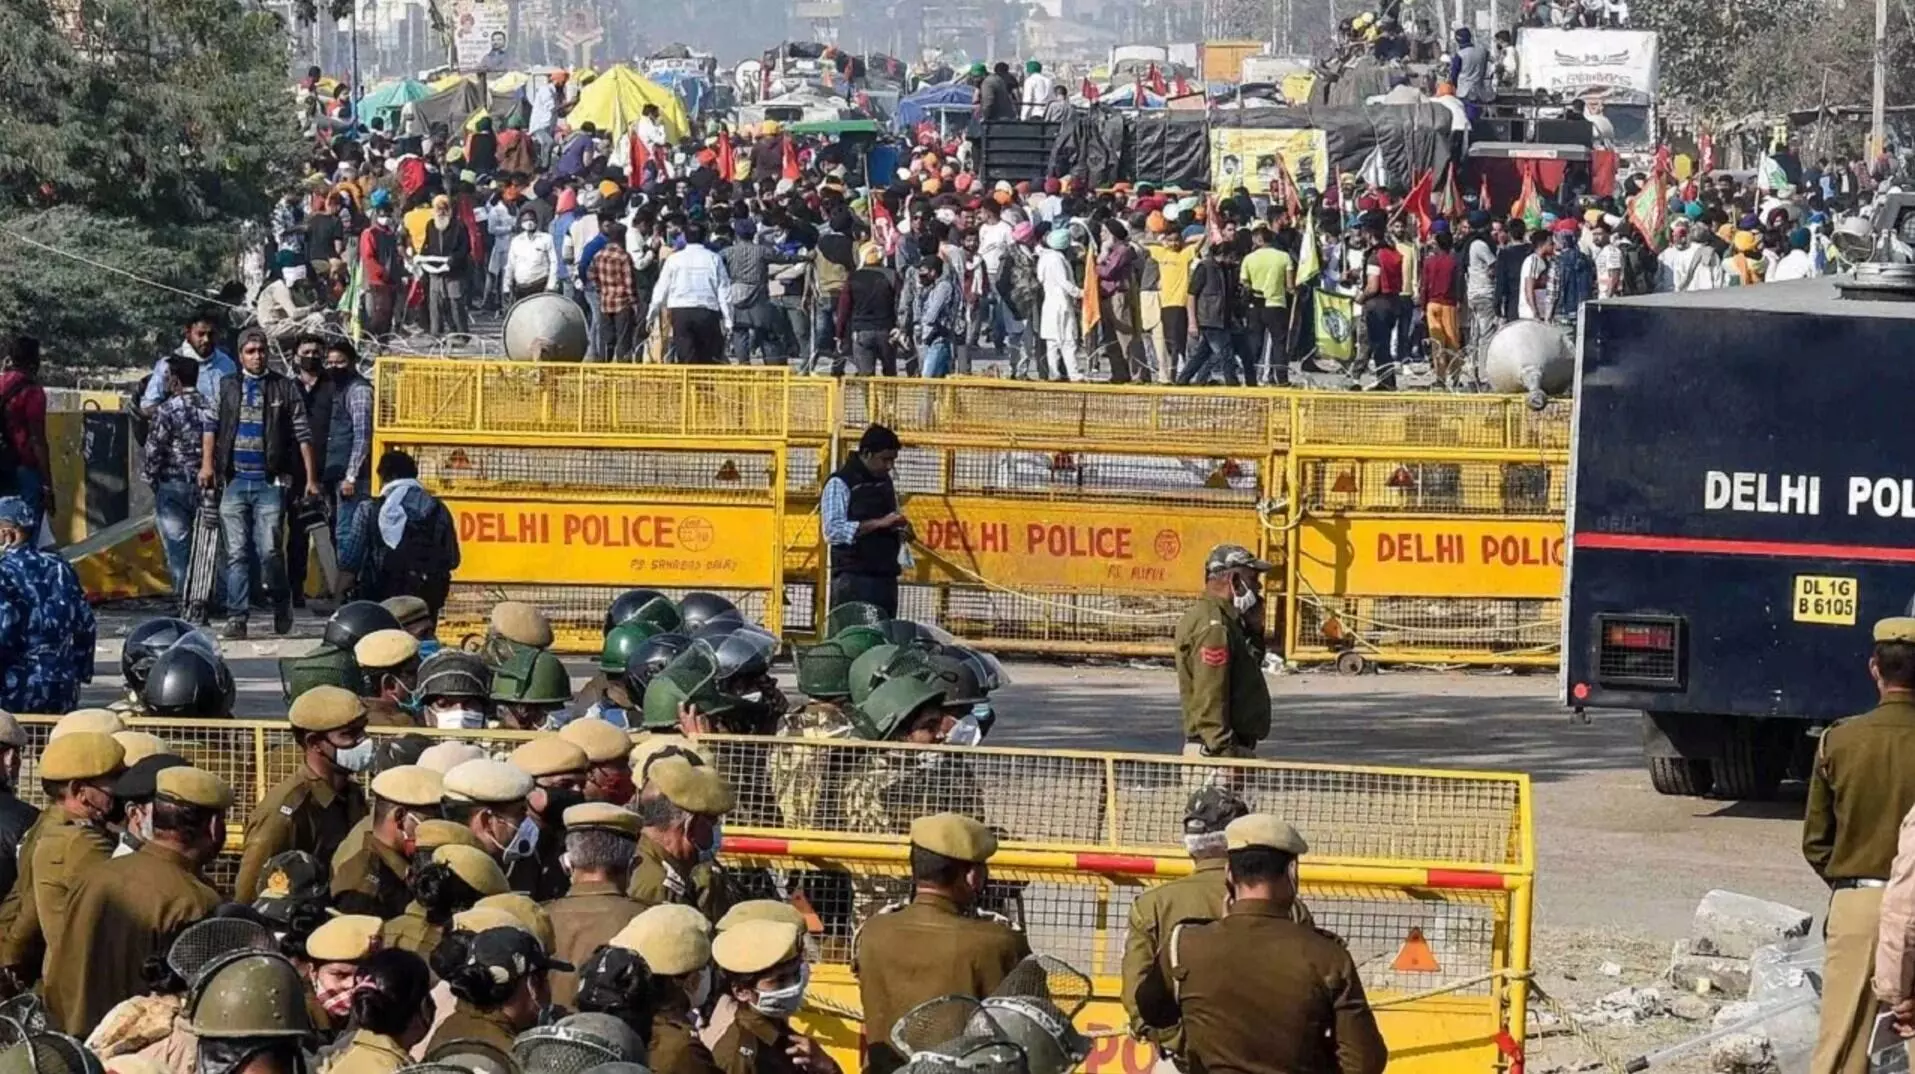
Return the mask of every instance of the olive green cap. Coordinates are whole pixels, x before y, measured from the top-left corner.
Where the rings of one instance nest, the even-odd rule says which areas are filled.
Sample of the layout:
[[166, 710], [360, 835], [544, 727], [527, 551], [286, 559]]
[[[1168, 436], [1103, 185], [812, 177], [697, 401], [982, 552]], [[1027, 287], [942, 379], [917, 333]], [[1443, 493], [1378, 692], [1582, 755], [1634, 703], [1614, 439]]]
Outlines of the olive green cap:
[[583, 717], [570, 721], [558, 732], [560, 736], [583, 750], [592, 765], [601, 765], [617, 762], [628, 756], [632, 743], [629, 733], [604, 719], [595, 717]]
[[457, 844], [437, 846], [432, 855], [432, 863], [444, 865], [481, 896], [489, 896], [509, 891], [509, 884], [498, 862], [479, 848]]
[[505, 891], [485, 896], [475, 905], [475, 909], [498, 909], [512, 915], [524, 929], [538, 939], [542, 947], [549, 953], [553, 952], [556, 939], [554, 926], [546, 910], [537, 902], [524, 893], [515, 891]]
[[54, 741], [76, 732], [92, 732], [110, 735], [126, 729], [124, 723], [118, 715], [110, 710], [97, 708], [85, 708], [75, 710], [60, 717], [50, 733], [49, 741]]
[[590, 764], [588, 756], [583, 749], [554, 732], [541, 734], [517, 747], [510, 755], [509, 762], [536, 779], [549, 776], [585, 772]]
[[550, 622], [542, 612], [532, 605], [515, 601], [505, 601], [495, 606], [489, 621], [491, 632], [499, 637], [526, 646], [543, 649], [552, 645], [554, 637]]
[[399, 668], [417, 658], [419, 650], [418, 639], [407, 631], [395, 629], [387, 629], [374, 632], [359, 640], [354, 646], [354, 659], [362, 670], [377, 671]]
[[353, 914], [346, 914], [331, 918], [313, 930], [308, 936], [304, 946], [309, 959], [316, 962], [359, 962], [378, 949], [378, 939], [384, 922], [377, 916]]
[[42, 753], [39, 762], [39, 775], [43, 780], [60, 781], [96, 779], [116, 772], [124, 767], [124, 748], [111, 734], [93, 731], [79, 731], [51, 741]]
[[982, 823], [965, 815], [947, 812], [919, 818], [911, 823], [908, 837], [911, 844], [959, 862], [986, 863], [997, 850], [997, 839]]
[[659, 761], [651, 766], [650, 781], [671, 804], [689, 813], [713, 817], [720, 816], [731, 809], [735, 803], [733, 791], [727, 781], [710, 766], [695, 766], [685, 759], [674, 757]]
[[728, 930], [721, 930], [712, 943], [711, 958], [721, 969], [738, 974], [757, 974], [800, 956], [802, 952], [802, 928], [787, 921], [761, 919], [744, 922]]
[[[149, 757], [169, 752], [167, 744], [158, 736], [145, 731], [127, 730], [111, 735], [115, 740], [120, 743], [124, 751], [123, 764], [129, 767]], [[10, 744], [4, 738], [0, 738], [0, 745]]]
[[327, 685], [316, 685], [305, 691], [289, 707], [289, 721], [295, 729], [312, 732], [327, 732], [341, 729], [366, 718], [366, 709], [360, 698], [342, 687]]

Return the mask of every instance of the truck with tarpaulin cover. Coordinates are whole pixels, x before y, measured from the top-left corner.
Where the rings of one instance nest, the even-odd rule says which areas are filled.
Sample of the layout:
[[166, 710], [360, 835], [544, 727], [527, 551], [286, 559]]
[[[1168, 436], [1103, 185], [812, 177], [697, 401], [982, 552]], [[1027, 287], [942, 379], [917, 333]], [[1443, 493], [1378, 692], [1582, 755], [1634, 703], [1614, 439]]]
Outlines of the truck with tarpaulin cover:
[[1915, 369], [1903, 361], [1915, 344], [1915, 266], [1863, 264], [1855, 275], [1590, 303], [1582, 316], [1573, 425], [1562, 670], [1564, 701], [1577, 709], [1631, 709], [1643, 714], [1646, 759], [1655, 788], [1665, 794], [1766, 798], [1784, 777], [1805, 775], [1819, 726], [1872, 708], [1877, 695], [1867, 667], [1874, 621], [1915, 611], [1915, 448], [1904, 438]]

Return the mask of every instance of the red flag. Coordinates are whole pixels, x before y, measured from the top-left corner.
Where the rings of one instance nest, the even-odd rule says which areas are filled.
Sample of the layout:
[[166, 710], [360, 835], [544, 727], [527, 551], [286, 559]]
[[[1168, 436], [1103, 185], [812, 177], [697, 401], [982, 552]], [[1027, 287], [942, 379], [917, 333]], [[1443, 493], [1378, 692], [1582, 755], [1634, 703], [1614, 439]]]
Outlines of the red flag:
[[1457, 181], [1455, 161], [1451, 161], [1447, 167], [1446, 180], [1442, 194], [1438, 202], [1438, 210], [1444, 218], [1457, 219], [1464, 215], [1463, 203]]
[[1164, 97], [1168, 95], [1168, 89], [1163, 75], [1154, 62], [1148, 68], [1147, 80], [1150, 88], [1158, 97]]
[[874, 197], [871, 203], [871, 225], [873, 240], [887, 257], [895, 253], [898, 236], [892, 215], [881, 199]]
[[1491, 191], [1487, 172], [1484, 172], [1480, 179], [1477, 209], [1487, 213], [1494, 214]]
[[1205, 241], [1207, 245], [1215, 246], [1220, 245], [1223, 241], [1220, 225], [1220, 216], [1217, 199], [1213, 194], [1206, 198], [1206, 210], [1205, 214], [1206, 230]]
[[781, 135], [782, 145], [782, 178], [796, 182], [800, 177], [801, 171], [797, 155], [789, 135]]
[[1098, 92], [1095, 86], [1087, 76], [1083, 81], [1081, 87], [1081, 95], [1088, 101], [1094, 103], [1098, 98]]
[[1435, 177], [1433, 171], [1425, 171], [1409, 191], [1401, 207], [1401, 211], [1406, 212], [1417, 220], [1419, 237], [1428, 238], [1434, 217], [1434, 208], [1431, 200], [1434, 187]]
[[718, 136], [716, 167], [720, 178], [725, 181], [735, 180], [735, 155], [728, 130], [721, 130]]
[[1712, 135], [1705, 131], [1698, 134], [1697, 139], [1700, 159], [1697, 168], [1699, 174], [1706, 175], [1715, 169], [1715, 143]]
[[1173, 82], [1173, 91], [1172, 96], [1177, 97], [1181, 97], [1189, 95], [1191, 91], [1187, 80], [1183, 74], [1179, 73]]
[[650, 156], [657, 169], [658, 176], [662, 178], [670, 177], [671, 173], [670, 162], [670, 154], [666, 145], [660, 144], [651, 147]]

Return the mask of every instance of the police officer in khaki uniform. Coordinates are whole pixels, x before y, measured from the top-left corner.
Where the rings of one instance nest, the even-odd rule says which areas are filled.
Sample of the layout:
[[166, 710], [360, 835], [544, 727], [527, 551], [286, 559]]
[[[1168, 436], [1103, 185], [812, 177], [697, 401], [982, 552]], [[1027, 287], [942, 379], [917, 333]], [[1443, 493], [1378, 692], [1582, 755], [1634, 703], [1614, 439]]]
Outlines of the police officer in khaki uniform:
[[584, 717], [570, 721], [558, 734], [584, 751], [589, 763], [584, 791], [587, 800], [626, 806], [637, 796], [630, 756], [632, 741], [627, 732], [600, 718]]
[[547, 732], [516, 748], [508, 760], [533, 778], [533, 789], [526, 795], [530, 813], [537, 827], [536, 844], [532, 854], [507, 870], [513, 887], [531, 894], [536, 900], [543, 901], [564, 896], [569, 881], [561, 859], [564, 848], [564, 810], [585, 801], [584, 788], [590, 763], [585, 750], [554, 732]]
[[[564, 853], [571, 880], [566, 896], [544, 904], [555, 931], [554, 953], [561, 959], [582, 966], [594, 951], [613, 937], [647, 907], [627, 896], [640, 830], [638, 815], [612, 803], [592, 802], [573, 806], [564, 812]], [[571, 1007], [577, 988], [577, 978], [571, 973], [555, 974], [552, 983], [554, 1003]]]
[[367, 914], [383, 919], [401, 915], [411, 898], [408, 880], [411, 864], [405, 849], [413, 840], [420, 822], [439, 817], [443, 795], [443, 778], [437, 771], [418, 765], [402, 765], [383, 771], [372, 780], [371, 828], [360, 850], [344, 859], [332, 874], [331, 891], [336, 908], [346, 914]]
[[998, 848], [995, 836], [977, 820], [957, 814], [943, 813], [916, 819], [910, 826], [910, 855], [915, 894], [911, 902], [882, 911], [864, 923], [854, 940], [853, 970], [857, 977], [867, 1030], [863, 1070], [871, 1074], [892, 1074], [905, 1060], [890, 1044], [890, 1029], [902, 1015], [924, 1001], [947, 995], [988, 996], [1031, 950], [1025, 936], [1000, 919], [989, 919], [973, 910], [988, 881], [988, 861]]
[[834, 1074], [840, 1067], [816, 1040], [793, 1032], [789, 1020], [802, 1007], [809, 980], [801, 927], [785, 920], [750, 920], [721, 931], [712, 944], [712, 960], [720, 972], [720, 990], [735, 1004], [732, 1019], [712, 1047], [713, 1059], [726, 1074]]
[[1262, 671], [1264, 625], [1262, 607], [1262, 575], [1273, 567], [1241, 546], [1225, 544], [1213, 547], [1205, 562], [1205, 591], [1185, 614], [1174, 634], [1186, 756], [1249, 757], [1270, 729], [1270, 693]]
[[354, 646], [354, 659], [361, 670], [367, 719], [372, 725], [384, 727], [417, 727], [422, 725], [414, 697], [419, 671], [419, 647], [417, 638], [404, 630], [388, 629], [374, 632], [359, 640]]
[[352, 1006], [354, 1031], [323, 1069], [323, 1074], [393, 1074], [412, 1064], [411, 1051], [425, 1042], [434, 1019], [436, 1004], [431, 995], [432, 979], [426, 963], [418, 955], [398, 950], [377, 950], [358, 964]]
[[1824, 971], [1819, 1032], [1810, 1067], [1811, 1074], [1860, 1073], [1868, 1068], [1867, 1048], [1877, 1010], [1870, 985], [1883, 893], [1897, 849], [1899, 824], [1915, 803], [1915, 618], [1895, 617], [1875, 623], [1869, 671], [1878, 688], [1880, 703], [1868, 712], [1835, 723], [1822, 734], [1811, 777], [1803, 833], [1803, 852], [1808, 863], [1833, 889], [1824, 927], [1827, 956]]
[[1234, 1070], [1248, 1072], [1339, 1071], [1343, 1074], [1381, 1074], [1389, 1057], [1350, 954], [1334, 936], [1295, 921], [1292, 909], [1297, 890], [1297, 859], [1308, 848], [1293, 827], [1268, 814], [1251, 814], [1231, 822], [1224, 831], [1228, 853], [1225, 878], [1231, 901], [1226, 915], [1217, 922], [1180, 924], [1172, 929], [1161, 955], [1140, 980], [1134, 999], [1143, 1023], [1162, 1031], [1182, 1025], [1184, 1058], [1192, 1070]]
[[330, 1041], [347, 1026], [351, 1014], [352, 998], [360, 963], [380, 948], [379, 938], [383, 922], [377, 917], [358, 914], [342, 914], [328, 919], [309, 934], [304, 942], [305, 962], [303, 969], [309, 988], [310, 1012], [315, 1031], [322, 1041]]
[[533, 789], [533, 778], [513, 764], [484, 758], [462, 763], [445, 774], [442, 807], [445, 818], [466, 825], [484, 849], [509, 870], [513, 862], [535, 850], [537, 827], [526, 800]]
[[298, 770], [270, 790], [248, 815], [243, 852], [235, 885], [236, 900], [249, 903], [258, 895], [261, 871], [268, 860], [287, 850], [303, 850], [321, 861], [330, 861], [349, 831], [368, 813], [365, 793], [352, 777], [366, 770], [372, 760], [373, 744], [367, 734], [367, 713], [359, 699], [340, 687], [317, 686], [304, 693], [292, 703], [289, 716], [294, 736], [304, 756]]
[[691, 1013], [706, 1006], [712, 990], [708, 921], [691, 908], [678, 905], [659, 905], [644, 911], [611, 939], [610, 944], [637, 953], [649, 969], [652, 1018], [648, 1039], [649, 1056], [646, 1062], [654, 1074], [718, 1074], [710, 1050], [700, 1041]]
[[411, 869], [410, 884], [414, 898], [400, 915], [386, 920], [380, 932], [382, 946], [400, 948], [429, 958], [458, 914], [476, 905], [481, 899], [509, 891], [506, 878], [497, 861], [471, 842], [454, 842], [460, 832], [470, 841], [470, 832], [448, 822], [428, 821], [420, 826], [420, 840], [448, 840], [430, 851], [428, 858]]
[[155, 952], [158, 939], [206, 915], [222, 901], [201, 873], [225, 845], [225, 814], [234, 802], [231, 788], [216, 775], [195, 767], [174, 767], [157, 773], [152, 836], [135, 854], [99, 863], [80, 876], [70, 893], [60, 932], [48, 941], [55, 958], [49, 961], [45, 995], [51, 1019], [65, 1031], [79, 1036], [88, 1033], [114, 1005], [143, 990], [142, 967]]
[[[632, 898], [648, 907], [665, 904], [694, 906], [713, 922], [728, 908], [722, 872], [714, 865], [721, 837], [723, 815], [734, 806], [734, 794], [725, 779], [709, 766], [692, 764], [685, 757], [669, 757], [649, 765], [650, 786], [656, 793], [641, 796], [639, 812], [644, 829], [638, 844], [638, 860], [629, 893]], [[702, 881], [697, 874], [699, 866], [711, 867]]]
[[108, 734], [86, 730], [65, 735], [50, 743], [40, 759], [40, 776], [50, 804], [51, 823], [41, 825], [20, 882], [28, 884], [33, 907], [31, 920], [44, 938], [45, 960], [29, 968], [35, 979], [51, 972], [51, 964], [63, 955], [55, 945], [62, 932], [70, 893], [84, 874], [112, 857], [117, 840], [104, 821], [113, 811], [113, 791], [123, 770], [124, 748]]

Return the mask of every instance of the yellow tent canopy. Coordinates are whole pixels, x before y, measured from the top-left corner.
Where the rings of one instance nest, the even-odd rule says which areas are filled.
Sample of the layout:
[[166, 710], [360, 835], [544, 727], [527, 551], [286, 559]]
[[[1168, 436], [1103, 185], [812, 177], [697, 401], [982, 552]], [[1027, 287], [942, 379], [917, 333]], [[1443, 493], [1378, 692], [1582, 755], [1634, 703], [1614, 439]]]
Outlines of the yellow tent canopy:
[[524, 86], [529, 81], [526, 73], [522, 71], [510, 71], [488, 81], [489, 89], [494, 92], [506, 93], [516, 90]]
[[673, 141], [688, 137], [690, 128], [682, 103], [674, 93], [622, 64], [607, 69], [580, 91], [578, 102], [565, 119], [574, 130], [589, 121], [597, 130], [610, 132], [614, 137], [623, 135], [640, 117], [643, 106], [651, 103], [659, 108], [660, 120]]
[[428, 88], [435, 93], [451, 88], [469, 80], [469, 76], [452, 72], [428, 83]]

